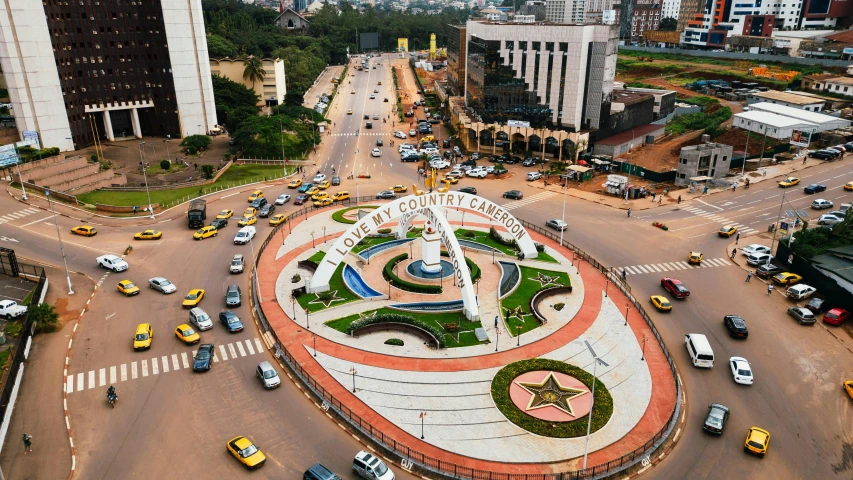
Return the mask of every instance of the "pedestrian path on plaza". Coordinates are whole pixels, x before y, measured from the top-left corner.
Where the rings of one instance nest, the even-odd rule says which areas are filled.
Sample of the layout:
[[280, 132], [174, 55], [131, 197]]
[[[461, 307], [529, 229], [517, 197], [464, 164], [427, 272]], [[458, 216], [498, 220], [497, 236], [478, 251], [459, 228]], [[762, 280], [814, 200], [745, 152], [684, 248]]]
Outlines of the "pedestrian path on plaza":
[[706, 218], [715, 222], [719, 222], [723, 226], [734, 226], [738, 228], [738, 232], [744, 234], [755, 234], [759, 233], [758, 231], [745, 225], [732, 221], [727, 218], [712, 212], [707, 211], [697, 207], [688, 205], [680, 208], [694, 215]]
[[549, 191], [545, 191], [540, 193], [535, 194], [529, 197], [524, 197], [520, 200], [511, 201], [500, 206], [505, 210], [511, 210], [519, 208], [557, 195], [557, 193]]
[[[68, 374], [65, 389], [66, 393], [71, 393], [109, 385], [174, 371], [191, 369], [192, 361], [196, 354], [196, 349], [191, 352], [183, 352], [179, 354], [163, 355], [119, 365], [115, 365], [85, 372], [73, 373]], [[264, 352], [262, 344], [259, 338], [255, 338], [218, 345], [213, 359], [214, 363], [236, 359]]]
[[685, 261], [681, 261], [618, 267], [616, 271], [620, 273], [624, 270], [628, 274], [633, 275], [651, 273], [671, 272], [685, 270], [690, 270], [719, 267], [734, 266], [727, 258], [715, 258], [713, 259], [703, 259], [700, 265], [692, 265]]

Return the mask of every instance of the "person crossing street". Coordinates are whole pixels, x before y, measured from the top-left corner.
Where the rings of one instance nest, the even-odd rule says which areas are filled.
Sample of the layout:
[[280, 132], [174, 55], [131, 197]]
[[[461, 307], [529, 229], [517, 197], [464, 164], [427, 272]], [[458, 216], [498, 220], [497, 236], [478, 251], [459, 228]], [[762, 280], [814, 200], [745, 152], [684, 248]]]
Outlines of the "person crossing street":
[[753, 277], [753, 272], [750, 270], [747, 275], [745, 282], [750, 282], [752, 277]]

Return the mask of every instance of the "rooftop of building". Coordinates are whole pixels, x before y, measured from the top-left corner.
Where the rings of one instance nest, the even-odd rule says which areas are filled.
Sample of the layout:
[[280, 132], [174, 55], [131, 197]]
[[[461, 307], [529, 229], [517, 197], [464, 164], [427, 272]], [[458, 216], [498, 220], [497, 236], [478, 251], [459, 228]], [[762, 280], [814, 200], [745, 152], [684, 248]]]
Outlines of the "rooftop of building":
[[610, 145], [614, 146], [623, 144], [635, 138], [641, 137], [658, 131], [663, 131], [666, 125], [648, 124], [646, 125], [639, 126], [625, 132], [596, 141], [596, 144], [601, 145]]
[[673, 94], [678, 93], [673, 90], [669, 90], [662, 88], [646, 88], [630, 87], [626, 87], [622, 89], [633, 92], [640, 92], [647, 93], [655, 95], [668, 94], [672, 93]]
[[813, 98], [826, 101], [838, 103], [836, 102], [845, 102], [842, 99], [824, 96], [814, 92], [800, 91], [790, 92], [801, 96]]
[[799, 92], [786, 92], [769, 90], [771, 91], [753, 93], [752, 96], [763, 99], [779, 101], [792, 104], [801, 105], [809, 105], [821, 102], [823, 100], [816, 98], [799, 94]]
[[846, 77], [840, 76], [835, 78], [829, 79], [825, 82], [828, 83], [838, 84], [845, 85], [853, 85], [853, 77]]
[[696, 145], [682, 147], [681, 150], [682, 152], [686, 151], [703, 150], [708, 150], [728, 148], [732, 148], [732, 146], [724, 144], [713, 142], [709, 142]]
[[826, 39], [834, 42], [847, 43], [853, 43], [853, 28], [844, 31], [826, 36]]
[[735, 114], [735, 117], [744, 119], [753, 122], [759, 123], [766, 126], [777, 128], [800, 127], [812, 127], [817, 125], [810, 122], [805, 121], [765, 111], [748, 111]]
[[818, 113], [778, 104], [763, 102], [750, 105], [751, 110], [765, 111], [781, 115], [795, 119], [816, 124], [818, 125], [835, 123], [840, 121], [850, 123], [840, 118]]
[[[527, 27], [539, 26], [542, 27], [576, 27], [580, 28], [583, 27], [604, 26], [613, 27], [612, 25], [572, 23], [560, 23], [548, 21], [539, 21], [532, 23], [521, 23], [508, 20], [492, 20], [484, 18], [470, 18], [468, 22], [476, 23], [499, 26], [516, 27], [522, 26]], [[506, 12], [498, 12], [502, 14]], [[482, 13], [483, 9], [479, 12]]]
[[853, 246], [845, 246], [827, 250], [826, 253], [816, 256], [811, 259], [815, 266], [822, 270], [830, 272], [842, 278], [848, 282], [853, 283]]
[[614, 89], [612, 95], [612, 103], [620, 103], [626, 105], [632, 105], [653, 98], [651, 94], [642, 92], [623, 90], [618, 90]]
[[816, 74], [812, 75], [807, 75], [802, 78], [814, 81], [820, 81], [832, 78], [839, 77], [839, 75], [835, 74]]

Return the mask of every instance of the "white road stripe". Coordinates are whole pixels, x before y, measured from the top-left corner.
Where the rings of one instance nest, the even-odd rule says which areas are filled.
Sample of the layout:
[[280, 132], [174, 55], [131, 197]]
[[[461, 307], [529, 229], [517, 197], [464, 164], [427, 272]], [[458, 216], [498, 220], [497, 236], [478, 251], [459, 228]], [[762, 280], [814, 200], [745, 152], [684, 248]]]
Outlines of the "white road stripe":
[[67, 376], [66, 393], [71, 393], [75, 390], [73, 390], [74, 382], [74, 376], [72, 375]]
[[82, 373], [78, 373], [77, 378], [77, 391], [81, 391], [85, 389], [85, 384], [84, 373], [80, 372]]
[[123, 382], [127, 381], [127, 368], [126, 364], [122, 364], [120, 367], [120, 381]]
[[247, 340], [245, 341], [246, 347], [250, 353], [250, 355], [254, 355], [255, 353], [251, 340]]
[[173, 370], [177, 371], [180, 367], [179, 368], [179, 363], [177, 354], [172, 354], [171, 359], [172, 357], [172, 362]]
[[163, 356], [161, 357], [161, 361], [163, 372], [164, 373], [168, 373], [169, 371], [169, 363], [168, 358], [167, 356]]
[[219, 361], [219, 357], [216, 355], [215, 350], [213, 356], [214, 363], [218, 363]]
[[181, 357], [183, 368], [189, 368], [188, 358], [186, 352], [182, 352], [181, 355]]
[[38, 223], [43, 221], [48, 220], [52, 218], [52, 216], [48, 217], [38, 220], [19, 226], [22, 227], [27, 227], [33, 224]]
[[260, 340], [256, 337], [254, 340], [258, 353], [261, 353], [263, 350], [262, 345]]
[[[241, 342], [237, 342], [236, 345], [241, 357], [245, 357], [246, 355], [245, 350]], [[232, 357], [236, 357], [236, 355], [234, 355], [233, 347], [229, 344], [229, 348], [230, 348], [232, 353]]]
[[649, 266], [656, 272], [660, 272], [664, 270], [656, 265], [658, 264], [654, 264]]
[[159, 373], [159, 365], [157, 359], [157, 357], [154, 357], [151, 359], [152, 375], [158, 375]]
[[229, 343], [228, 346], [229, 351], [232, 359], [236, 359], [237, 357], [237, 353], [233, 345]]
[[651, 268], [647, 265], [642, 265], [637, 267], [642, 270], [645, 273], [652, 273], [652, 272]]
[[137, 363], [138, 362], [134, 361], [131, 364], [131, 379], [136, 379], [138, 376]]
[[141, 361], [142, 373], [142, 377], [147, 377], [148, 375], [148, 361], [145, 359]]
[[117, 371], [116, 366], [111, 366], [110, 369], [110, 384], [114, 384], [117, 383]]
[[228, 359], [227, 353], [224, 345], [220, 344], [219, 347], [221, 353], [220, 357], [224, 360], [222, 361], [227, 361]]
[[91, 389], [95, 387], [96, 386], [95, 377], [95, 371], [91, 370], [87, 373], [89, 373], [89, 377], [88, 388]]

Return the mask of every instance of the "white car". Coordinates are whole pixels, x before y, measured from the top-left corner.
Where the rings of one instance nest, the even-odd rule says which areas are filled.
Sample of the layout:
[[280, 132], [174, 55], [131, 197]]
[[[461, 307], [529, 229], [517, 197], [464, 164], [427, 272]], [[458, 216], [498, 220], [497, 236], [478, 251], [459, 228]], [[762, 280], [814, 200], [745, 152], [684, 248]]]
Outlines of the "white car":
[[818, 225], [834, 225], [843, 221], [843, 218], [830, 214], [821, 215], [818, 221]]
[[256, 230], [254, 226], [244, 226], [237, 232], [234, 239], [234, 243], [242, 245], [247, 243], [256, 235]]
[[760, 244], [751, 244], [741, 249], [741, 253], [746, 256], [752, 255], [756, 253], [771, 253], [770, 247], [765, 246]]
[[115, 255], [108, 254], [96, 258], [97, 264], [101, 267], [111, 270], [115, 272], [120, 272], [128, 269], [129, 267], [128, 263], [121, 258]]
[[441, 169], [448, 168], [450, 167], [450, 163], [444, 160], [436, 160], [429, 163], [429, 164], [431, 168]]
[[376, 98], [375, 94], [371, 94], [370, 97], [370, 99], [374, 99]]
[[493, 165], [489, 165], [489, 166], [484, 167], [488, 175], [489, 174], [493, 174], [495, 170], [495, 168]]
[[487, 174], [486, 168], [482, 167], [477, 167], [467, 171], [466, 175], [470, 177], [481, 178], [485, 178]]
[[416, 153], [417, 153], [415, 146], [411, 144], [407, 143], [402, 143], [398, 148], [398, 152], [400, 153], [404, 153], [404, 151], [410, 151]]
[[833, 203], [831, 201], [824, 199], [816, 199], [811, 203], [811, 208], [818, 210], [825, 209], [829, 209], [833, 207]]
[[755, 253], [747, 257], [747, 262], [749, 265], [758, 266], [769, 263], [773, 260], [773, 256], [768, 253]]
[[406, 133], [400, 130], [396, 130], [393, 135], [397, 138], [405, 139], [407, 138]]
[[11, 300], [2, 300], [0, 303], [0, 316], [8, 320], [15, 318], [20, 317], [26, 314], [27, 310], [27, 306], [18, 305], [15, 301]]
[[380, 157], [381, 155], [381, 151], [377, 148], [373, 148], [371, 152], [371, 155], [374, 157]]
[[235, 254], [230, 265], [229, 269], [230, 273], [242, 273], [244, 270], [244, 258], [242, 254]]
[[209, 330], [213, 328], [213, 322], [209, 315], [205, 311], [199, 307], [195, 307], [190, 310], [189, 315], [190, 323], [194, 325], [199, 331], [204, 331]]
[[160, 291], [161, 293], [168, 294], [174, 293], [177, 289], [177, 287], [167, 279], [163, 277], [152, 277], [148, 282], [149, 288]]
[[362, 450], [355, 457], [352, 465], [352, 469], [358, 476], [368, 480], [395, 480], [394, 474], [379, 457], [369, 452]]
[[749, 363], [744, 357], [730, 357], [730, 365], [735, 383], [744, 385], [752, 385], [754, 380], [752, 371]]
[[282, 205], [290, 201], [291, 196], [286, 194], [283, 194], [278, 196], [274, 203], [277, 205]]
[[313, 178], [313, 183], [320, 183], [326, 180], [326, 175], [321, 173], [317, 173]]
[[527, 181], [534, 181], [542, 178], [542, 174], [538, 172], [529, 172], [526, 177]]
[[438, 149], [433, 147], [428, 147], [420, 150], [418, 153], [421, 154], [431, 155], [440, 153]]
[[805, 284], [800, 284], [789, 287], [786, 291], [786, 296], [795, 300], [796, 301], [803, 300], [812, 296], [816, 292], [816, 288]]
[[553, 219], [546, 221], [546, 226], [554, 229], [559, 231], [563, 231], [567, 229], [567, 223], [560, 219]]
[[411, 137], [415, 137], [417, 134], [416, 130], [412, 129], [410, 129], [409, 132], [409, 136]]

